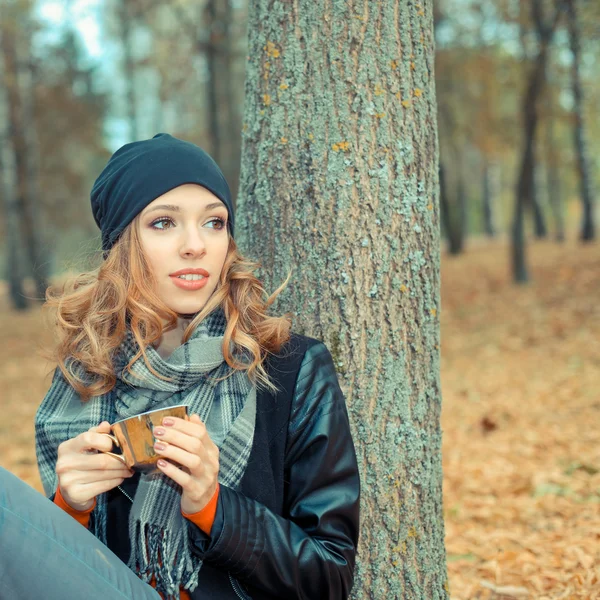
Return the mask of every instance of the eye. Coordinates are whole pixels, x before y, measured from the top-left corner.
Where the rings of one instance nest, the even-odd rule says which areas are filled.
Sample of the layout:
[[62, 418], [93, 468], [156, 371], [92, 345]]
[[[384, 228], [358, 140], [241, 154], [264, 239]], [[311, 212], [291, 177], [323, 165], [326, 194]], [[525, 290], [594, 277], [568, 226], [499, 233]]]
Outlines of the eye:
[[208, 223], [217, 223], [219, 226], [215, 229], [220, 230], [224, 229], [226, 225], [226, 221], [222, 218], [221, 217], [217, 217], [208, 221]]
[[165, 222], [169, 222], [169, 223], [173, 224], [173, 220], [168, 217], [162, 217], [152, 222], [150, 226], [154, 229], [161, 230], [165, 230], [165, 229], [161, 227], [157, 227], [157, 224]]
[[[163, 231], [170, 228], [174, 225], [174, 221], [169, 217], [161, 217], [150, 224], [151, 228], [156, 230]], [[214, 225], [212, 228], [218, 231], [222, 230], [226, 228], [226, 220], [220, 217], [216, 217], [209, 220], [206, 224], [210, 224], [212, 223], [218, 225], [215, 227]], [[158, 225], [162, 223], [168, 223], [171, 225], [168, 227], [159, 227]]]

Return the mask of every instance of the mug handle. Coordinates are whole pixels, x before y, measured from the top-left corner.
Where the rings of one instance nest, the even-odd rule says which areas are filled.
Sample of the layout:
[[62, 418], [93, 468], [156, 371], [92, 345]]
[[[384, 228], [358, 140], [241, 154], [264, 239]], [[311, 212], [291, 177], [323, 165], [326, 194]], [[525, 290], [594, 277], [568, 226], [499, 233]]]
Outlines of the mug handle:
[[[109, 456], [111, 456], [117, 459], [129, 468], [123, 455], [107, 451], [99, 451]], [[117, 439], [114, 435], [107, 433], [100, 433], [100, 435], [104, 435], [110, 438], [113, 443], [115, 447], [120, 449], [120, 445]]]

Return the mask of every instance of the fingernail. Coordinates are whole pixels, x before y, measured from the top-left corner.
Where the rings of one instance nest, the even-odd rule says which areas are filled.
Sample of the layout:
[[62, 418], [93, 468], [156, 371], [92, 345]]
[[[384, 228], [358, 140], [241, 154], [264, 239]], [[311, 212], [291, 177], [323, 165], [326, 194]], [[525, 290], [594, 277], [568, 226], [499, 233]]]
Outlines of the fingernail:
[[154, 428], [153, 432], [155, 436], [162, 436], [165, 434], [165, 430], [163, 428], [159, 427], [158, 428]]
[[174, 422], [171, 418], [167, 417], [163, 419], [162, 424], [165, 426], [170, 426], [174, 425]]
[[163, 443], [161, 442], [157, 442], [154, 444], [154, 448], [161, 451], [165, 449], [166, 447], [167, 446]]
[[165, 468], [167, 466], [167, 462], [165, 460], [161, 459], [160, 458], [157, 462], [158, 466], [162, 468]]

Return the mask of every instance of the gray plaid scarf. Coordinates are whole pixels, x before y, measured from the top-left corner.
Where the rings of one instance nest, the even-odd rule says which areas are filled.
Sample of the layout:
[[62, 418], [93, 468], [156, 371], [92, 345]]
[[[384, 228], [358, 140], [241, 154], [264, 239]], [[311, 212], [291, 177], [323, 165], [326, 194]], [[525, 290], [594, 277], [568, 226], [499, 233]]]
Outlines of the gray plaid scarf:
[[[173, 382], [166, 382], [153, 376], [141, 356], [131, 368], [136, 377], [120, 371], [139, 350], [130, 329], [114, 362], [118, 379], [115, 387], [109, 393], [92, 398], [83, 404], [74, 390], [65, 380], [60, 369], [56, 368], [51, 386], [36, 413], [35, 422], [37, 460], [42, 481], [47, 497], [55, 492], [58, 482], [55, 470], [58, 446], [62, 441], [72, 438], [105, 420], [111, 423], [146, 411], [179, 404], [186, 404], [190, 414], [197, 413], [205, 424], [211, 408], [220, 411], [219, 419], [213, 421], [222, 423], [223, 432], [214, 432], [216, 438], [221, 439], [219, 483], [237, 489], [246, 468], [253, 441], [256, 411], [256, 391], [245, 371], [236, 370], [226, 379], [215, 384], [211, 380], [232, 372], [223, 357], [222, 345], [226, 322], [222, 308], [217, 308], [199, 324], [188, 341], [177, 348], [167, 359], [163, 359], [153, 347], [147, 347], [146, 352], [150, 365], [161, 375], [174, 378]], [[179, 598], [179, 587], [195, 590], [202, 561], [190, 552], [187, 523], [180, 510], [181, 487], [160, 472], [141, 475], [129, 517], [131, 553], [128, 565], [146, 583], [156, 576], [156, 589], [170, 600]], [[106, 494], [100, 494], [90, 525], [92, 532], [106, 544]]]

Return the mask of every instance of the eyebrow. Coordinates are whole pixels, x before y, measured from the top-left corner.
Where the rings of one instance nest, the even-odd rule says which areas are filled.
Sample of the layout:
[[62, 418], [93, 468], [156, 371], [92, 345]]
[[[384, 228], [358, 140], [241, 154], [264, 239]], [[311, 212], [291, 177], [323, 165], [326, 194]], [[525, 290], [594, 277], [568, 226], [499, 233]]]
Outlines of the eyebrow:
[[[145, 214], [159, 210], [166, 210], [176, 212], [181, 212], [180, 206], [174, 205], [156, 205], [150, 209], [145, 212]], [[226, 208], [225, 204], [221, 202], [214, 202], [205, 206], [203, 210], [207, 211], [212, 209], [221, 207]]]

